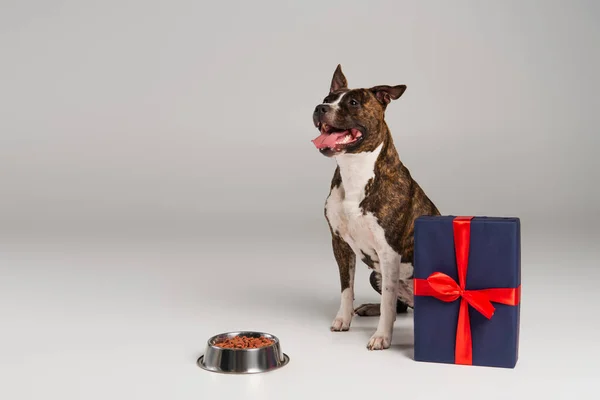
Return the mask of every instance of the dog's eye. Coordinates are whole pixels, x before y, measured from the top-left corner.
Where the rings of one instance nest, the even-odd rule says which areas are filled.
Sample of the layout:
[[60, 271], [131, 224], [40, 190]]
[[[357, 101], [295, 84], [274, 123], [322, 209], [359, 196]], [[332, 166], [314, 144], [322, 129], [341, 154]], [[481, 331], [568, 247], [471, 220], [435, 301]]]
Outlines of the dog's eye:
[[359, 104], [355, 99], [351, 99], [350, 101], [350, 105], [355, 106], [357, 106]]

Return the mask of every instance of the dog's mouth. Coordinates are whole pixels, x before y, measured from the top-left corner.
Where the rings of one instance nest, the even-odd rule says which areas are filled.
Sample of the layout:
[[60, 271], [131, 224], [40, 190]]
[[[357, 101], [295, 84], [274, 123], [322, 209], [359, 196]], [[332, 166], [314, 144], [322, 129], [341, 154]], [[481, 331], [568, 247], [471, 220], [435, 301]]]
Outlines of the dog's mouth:
[[353, 145], [362, 140], [363, 136], [362, 132], [356, 128], [342, 129], [323, 123], [318, 123], [317, 127], [318, 127], [321, 133], [318, 137], [312, 140], [313, 144], [322, 152], [339, 152]]

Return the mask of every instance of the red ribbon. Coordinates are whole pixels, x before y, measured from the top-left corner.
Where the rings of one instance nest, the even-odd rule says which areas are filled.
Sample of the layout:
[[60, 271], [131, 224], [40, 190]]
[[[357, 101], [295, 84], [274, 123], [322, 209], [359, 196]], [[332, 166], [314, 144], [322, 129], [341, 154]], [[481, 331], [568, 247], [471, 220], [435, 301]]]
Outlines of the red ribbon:
[[467, 273], [470, 239], [470, 225], [473, 217], [456, 217], [453, 221], [454, 238], [459, 284], [449, 276], [440, 272], [434, 272], [426, 279], [414, 279], [414, 296], [431, 296], [445, 302], [452, 302], [460, 298], [461, 300], [458, 321], [455, 348], [455, 364], [472, 365], [472, 345], [471, 328], [468, 310], [469, 305], [490, 320], [495, 312], [492, 302], [514, 306], [518, 305], [520, 301], [520, 286], [516, 288], [501, 288], [470, 290], [465, 290]]

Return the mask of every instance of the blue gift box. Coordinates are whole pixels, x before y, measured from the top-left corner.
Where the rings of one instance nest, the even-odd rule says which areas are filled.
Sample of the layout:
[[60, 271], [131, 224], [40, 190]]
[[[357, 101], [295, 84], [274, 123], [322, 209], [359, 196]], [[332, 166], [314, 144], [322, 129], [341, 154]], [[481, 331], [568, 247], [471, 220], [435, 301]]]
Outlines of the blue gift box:
[[[470, 217], [467, 229], [468, 249], [463, 252], [468, 255], [464, 287], [458, 289], [459, 279], [456, 243], [464, 240], [457, 236], [456, 229], [460, 219], [453, 216], [422, 216], [415, 221], [414, 234], [414, 269], [415, 287], [414, 310], [414, 357], [416, 361], [475, 365], [480, 366], [514, 368], [518, 359], [520, 316], [520, 291], [521, 279], [520, 256], [520, 220], [516, 218]], [[492, 298], [481, 300], [491, 308], [493, 315], [486, 317], [473, 305], [464, 299], [480, 299], [490, 293], [505, 293], [512, 290], [515, 295], [514, 305]], [[464, 316], [470, 326], [471, 343], [467, 347], [462, 339], [457, 342], [460, 307], [465, 307]], [[458, 342], [462, 342], [460, 348], [470, 347], [470, 362], [460, 362], [456, 351], [460, 352]], [[456, 287], [452, 295], [441, 295], [434, 290], [447, 291], [449, 286]], [[469, 291], [480, 291], [470, 296]], [[454, 281], [451, 286], [445, 284]], [[423, 292], [416, 289], [427, 289]], [[424, 284], [424, 288], [417, 284]], [[480, 289], [493, 289], [488, 291]]]

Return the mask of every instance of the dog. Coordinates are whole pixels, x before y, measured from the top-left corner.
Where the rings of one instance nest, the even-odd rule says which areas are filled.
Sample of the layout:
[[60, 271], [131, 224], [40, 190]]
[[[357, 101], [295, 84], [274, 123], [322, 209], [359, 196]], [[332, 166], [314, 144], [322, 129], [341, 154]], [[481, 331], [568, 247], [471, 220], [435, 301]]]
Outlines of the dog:
[[[385, 120], [385, 113], [389, 104], [403, 95], [407, 85], [382, 85], [369, 88], [350, 89], [339, 64], [331, 81], [329, 93], [313, 111], [313, 123], [320, 133], [312, 142], [322, 155], [335, 159], [337, 166], [334, 173], [325, 205], [324, 213], [331, 233], [333, 254], [338, 266], [341, 286], [341, 304], [330, 329], [337, 332], [349, 330], [353, 316], [379, 316], [378, 327], [366, 345], [369, 350], [381, 350], [389, 348], [392, 340], [393, 326], [398, 313], [406, 313], [413, 305], [413, 282], [414, 221], [421, 215], [440, 215], [437, 208], [414, 179], [399, 157], [391, 133]], [[381, 298], [381, 304], [364, 304], [354, 309], [354, 278], [357, 257], [372, 270], [369, 281]]]

